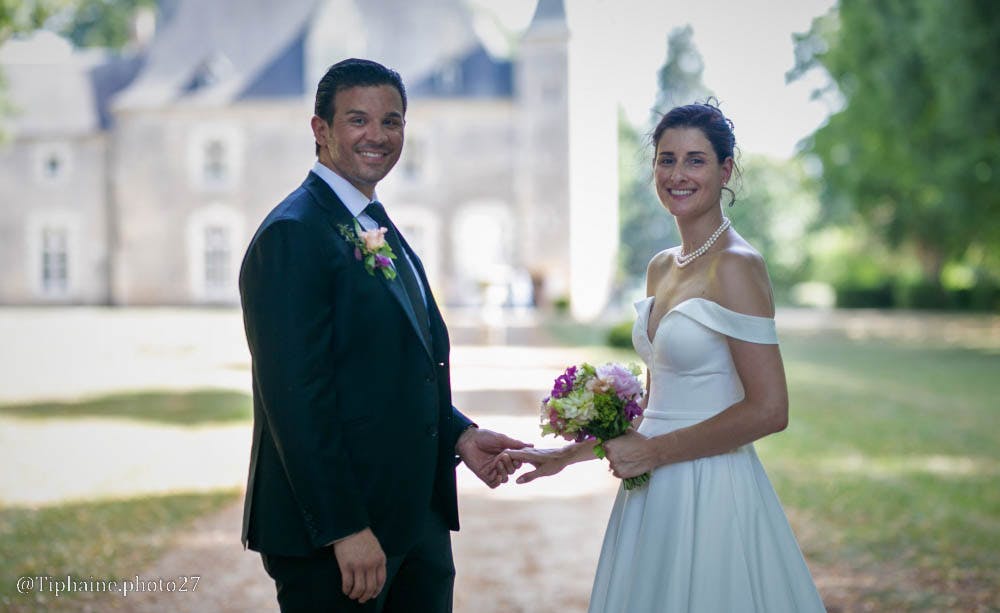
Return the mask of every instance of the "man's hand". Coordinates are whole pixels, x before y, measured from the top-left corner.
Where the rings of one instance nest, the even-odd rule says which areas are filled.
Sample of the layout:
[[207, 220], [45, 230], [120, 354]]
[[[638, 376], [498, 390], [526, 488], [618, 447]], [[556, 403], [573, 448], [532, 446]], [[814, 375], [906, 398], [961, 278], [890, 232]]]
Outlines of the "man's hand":
[[342, 589], [344, 594], [360, 603], [364, 603], [376, 597], [383, 589], [386, 579], [386, 557], [378, 540], [369, 527], [363, 530], [340, 540], [332, 545], [342, 577]]
[[456, 445], [456, 452], [470, 469], [486, 484], [492, 489], [507, 481], [509, 476], [519, 468], [521, 463], [512, 459], [504, 450], [509, 449], [520, 449], [532, 446], [526, 443], [492, 431], [471, 427], [462, 433]]

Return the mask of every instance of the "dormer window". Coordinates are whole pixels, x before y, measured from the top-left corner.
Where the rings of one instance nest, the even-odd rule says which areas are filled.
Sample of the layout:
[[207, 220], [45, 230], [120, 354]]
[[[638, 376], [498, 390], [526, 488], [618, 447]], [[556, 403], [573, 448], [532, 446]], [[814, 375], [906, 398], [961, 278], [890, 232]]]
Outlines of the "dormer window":
[[184, 88], [186, 92], [193, 92], [213, 85], [223, 80], [228, 77], [234, 72], [232, 63], [226, 55], [220, 52], [217, 52], [212, 55], [201, 62], [192, 74], [190, 79]]

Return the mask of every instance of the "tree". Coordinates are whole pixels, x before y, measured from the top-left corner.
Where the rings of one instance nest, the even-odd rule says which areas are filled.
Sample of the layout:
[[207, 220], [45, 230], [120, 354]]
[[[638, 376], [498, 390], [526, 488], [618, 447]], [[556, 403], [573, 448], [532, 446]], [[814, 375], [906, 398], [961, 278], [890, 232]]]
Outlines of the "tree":
[[65, 25], [61, 27], [61, 32], [78, 47], [99, 47], [119, 49], [125, 46], [132, 38], [133, 21], [137, 12], [144, 8], [156, 8], [157, 0], [76, 0], [71, 10], [67, 12]]
[[[619, 270], [622, 276], [630, 280], [641, 279], [652, 256], [662, 250], [679, 242], [675, 226], [659, 201], [652, 187], [652, 162], [651, 145], [624, 116], [619, 116], [619, 158], [620, 244]], [[655, 107], [660, 113], [654, 112], [647, 130], [650, 134], [662, 113], [679, 104], [688, 104], [707, 97], [711, 93], [702, 83], [703, 61], [693, 42], [693, 29], [689, 25], [674, 30], [668, 35], [666, 60], [658, 75], [658, 93]]]
[[816, 95], [834, 98], [843, 106], [807, 142], [805, 151], [818, 157], [823, 166], [822, 201], [830, 219], [850, 220], [852, 211], [893, 250], [911, 250], [917, 255], [926, 282], [940, 287], [942, 269], [947, 262], [971, 261], [995, 275], [1000, 269], [1000, 110], [1000, 82], [996, 78], [1000, 71], [1000, 3], [987, 0], [884, 0], [873, 3], [860, 0], [841, 0], [839, 7], [814, 21], [809, 32], [796, 37], [797, 64], [787, 77], [793, 80], [815, 67], [827, 70], [831, 84]]
[[0, 46], [13, 35], [25, 32], [29, 32], [41, 27], [49, 17], [66, 7], [70, 0], [0, 0]]
[[681, 28], [674, 29], [668, 36], [668, 48], [666, 61], [659, 71], [657, 76], [658, 90], [654, 114], [651, 120], [654, 127], [660, 118], [657, 112], [663, 113], [675, 106], [705, 101], [711, 93], [702, 82], [704, 62], [693, 41], [693, 26], [687, 25]]
[[618, 130], [620, 222], [619, 227], [620, 238], [619, 263], [620, 276], [632, 282], [643, 278], [649, 261], [656, 253], [679, 242], [675, 226], [656, 195], [652, 185], [652, 157], [650, 153], [648, 139], [642, 137], [637, 129], [620, 112]]
[[732, 220], [734, 228], [759, 251], [765, 260], [777, 299], [787, 303], [793, 285], [810, 279], [810, 231], [817, 218], [820, 207], [813, 182], [807, 174], [804, 161], [800, 159], [782, 160], [760, 155], [749, 155], [740, 161], [743, 187], [737, 187], [737, 197], [734, 206], [725, 209], [725, 214]]

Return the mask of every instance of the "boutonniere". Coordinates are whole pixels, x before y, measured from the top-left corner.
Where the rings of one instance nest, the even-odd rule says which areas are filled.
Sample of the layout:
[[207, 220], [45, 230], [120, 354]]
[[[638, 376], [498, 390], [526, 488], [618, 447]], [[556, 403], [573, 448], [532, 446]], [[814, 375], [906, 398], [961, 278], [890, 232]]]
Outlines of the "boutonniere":
[[384, 237], [388, 230], [384, 227], [380, 227], [374, 230], [363, 230], [355, 218], [353, 231], [345, 224], [338, 225], [338, 230], [345, 239], [354, 246], [354, 255], [356, 260], [364, 262], [365, 268], [370, 275], [374, 275], [376, 270], [380, 270], [386, 279], [393, 280], [396, 276], [396, 272], [392, 265], [392, 260], [397, 257]]

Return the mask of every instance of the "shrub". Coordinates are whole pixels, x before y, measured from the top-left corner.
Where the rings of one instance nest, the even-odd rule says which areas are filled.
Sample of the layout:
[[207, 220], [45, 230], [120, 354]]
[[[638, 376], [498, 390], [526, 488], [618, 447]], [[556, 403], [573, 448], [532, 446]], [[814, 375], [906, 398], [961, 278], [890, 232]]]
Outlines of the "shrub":
[[628, 349], [632, 348], [632, 335], [633, 323], [630, 319], [614, 325], [608, 330], [606, 339], [609, 346], [616, 348], [624, 348]]
[[835, 287], [836, 306], [840, 308], [891, 308], [895, 306], [894, 294], [892, 285], [886, 283], [874, 286], [839, 285]]

